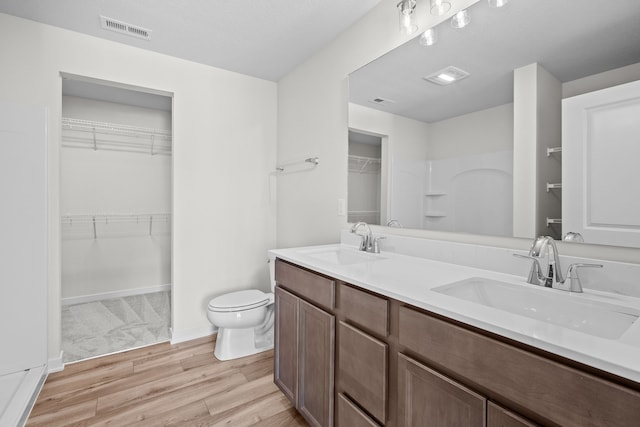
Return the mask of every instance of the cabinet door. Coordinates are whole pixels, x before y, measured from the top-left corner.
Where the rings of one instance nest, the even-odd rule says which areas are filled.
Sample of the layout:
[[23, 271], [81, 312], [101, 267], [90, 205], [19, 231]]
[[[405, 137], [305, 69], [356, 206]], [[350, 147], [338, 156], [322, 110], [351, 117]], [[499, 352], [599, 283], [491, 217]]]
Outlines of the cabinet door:
[[537, 425], [510, 411], [492, 402], [488, 402], [488, 406], [487, 427], [536, 427]]
[[399, 353], [398, 362], [398, 426], [461, 427], [486, 427], [486, 399], [482, 396], [421, 364]]
[[335, 328], [335, 317], [328, 313], [302, 300], [299, 300], [299, 316], [298, 383], [298, 409], [311, 426], [333, 426], [334, 384], [334, 360], [335, 348], [334, 344]]
[[275, 293], [275, 330], [274, 328], [275, 351], [274, 382], [294, 405], [297, 403], [298, 383], [298, 324], [299, 298], [276, 286]]

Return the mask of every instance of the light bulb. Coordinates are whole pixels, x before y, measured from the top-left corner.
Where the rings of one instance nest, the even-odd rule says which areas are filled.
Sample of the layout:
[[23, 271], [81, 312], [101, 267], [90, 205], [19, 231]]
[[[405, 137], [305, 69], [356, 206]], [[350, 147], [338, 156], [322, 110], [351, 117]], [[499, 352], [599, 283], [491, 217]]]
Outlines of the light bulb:
[[430, 0], [430, 13], [433, 15], [440, 16], [444, 14], [450, 10], [451, 6], [451, 4], [449, 0]]
[[413, 13], [416, 6], [416, 0], [403, 0], [397, 4], [397, 6], [399, 13], [399, 18], [400, 30], [402, 34], [409, 35], [417, 31], [418, 27], [413, 21]]
[[420, 35], [419, 41], [420, 45], [425, 46], [430, 46], [434, 45], [437, 41], [437, 33], [435, 28], [430, 28]]
[[489, 6], [497, 8], [502, 7], [508, 3], [510, 1], [508, 0], [488, 0], [488, 2]]
[[470, 23], [470, 19], [468, 11], [466, 9], [456, 13], [452, 18], [451, 21], [451, 26], [454, 28], [458, 29], [463, 28], [469, 24]]

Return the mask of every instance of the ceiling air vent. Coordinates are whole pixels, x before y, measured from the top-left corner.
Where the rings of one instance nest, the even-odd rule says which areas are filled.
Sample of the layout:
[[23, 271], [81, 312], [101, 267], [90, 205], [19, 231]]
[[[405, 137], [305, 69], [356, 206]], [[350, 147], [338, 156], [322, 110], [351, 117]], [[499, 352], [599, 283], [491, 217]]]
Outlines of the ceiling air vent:
[[471, 74], [463, 70], [454, 66], [450, 66], [431, 74], [422, 78], [425, 80], [439, 85], [447, 85], [458, 81], [467, 77]]
[[372, 99], [368, 101], [374, 104], [386, 106], [386, 105], [390, 105], [395, 103], [396, 102], [392, 100], [379, 97], [377, 97]]
[[103, 16], [100, 16], [101, 20], [102, 28], [108, 30], [131, 36], [147, 40], [151, 40], [151, 34], [152, 30], [148, 29], [138, 26], [132, 25], [122, 21], [117, 20]]

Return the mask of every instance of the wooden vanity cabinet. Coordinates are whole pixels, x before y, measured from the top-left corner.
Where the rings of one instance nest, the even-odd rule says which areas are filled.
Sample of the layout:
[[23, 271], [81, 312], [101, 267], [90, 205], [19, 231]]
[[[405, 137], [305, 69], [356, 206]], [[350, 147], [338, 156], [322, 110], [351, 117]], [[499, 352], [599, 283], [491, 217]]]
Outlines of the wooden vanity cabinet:
[[640, 427], [640, 385], [599, 371], [438, 315], [278, 260], [276, 270], [275, 382], [312, 426], [333, 426], [334, 419], [337, 427], [397, 426], [462, 427], [530, 427], [539, 426], [596, 427]]
[[[275, 290], [276, 313], [274, 334], [275, 348], [274, 382], [294, 405], [311, 426], [333, 426], [334, 416], [334, 370], [335, 348], [335, 315], [314, 305], [333, 306], [334, 281], [277, 260], [276, 269], [276, 280], [278, 284]], [[283, 288], [286, 288], [308, 295], [310, 302]], [[311, 278], [313, 283], [319, 287], [315, 289], [309, 289], [308, 282], [299, 282], [301, 277], [303, 281]]]

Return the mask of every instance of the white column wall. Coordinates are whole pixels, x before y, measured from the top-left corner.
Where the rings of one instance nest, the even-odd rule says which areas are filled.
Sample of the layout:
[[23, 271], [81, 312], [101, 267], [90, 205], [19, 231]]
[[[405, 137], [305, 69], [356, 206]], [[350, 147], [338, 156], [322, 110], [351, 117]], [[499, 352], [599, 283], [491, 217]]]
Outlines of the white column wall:
[[46, 106], [50, 109], [49, 124], [49, 359], [54, 362], [60, 358], [60, 243], [59, 203], [61, 87], [61, 72], [148, 88], [173, 94], [173, 248], [173, 340], [187, 339], [211, 331], [205, 312], [207, 301], [214, 296], [230, 290], [254, 287], [268, 289], [269, 281], [266, 251], [275, 245], [275, 207], [269, 197], [268, 174], [275, 166], [277, 87], [275, 83], [64, 30], [6, 15], [0, 13], [0, 55], [2, 59], [0, 92], [2, 99]]

